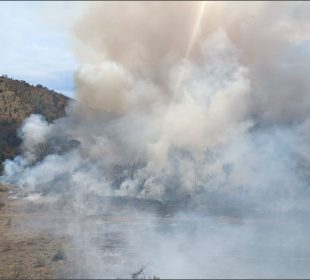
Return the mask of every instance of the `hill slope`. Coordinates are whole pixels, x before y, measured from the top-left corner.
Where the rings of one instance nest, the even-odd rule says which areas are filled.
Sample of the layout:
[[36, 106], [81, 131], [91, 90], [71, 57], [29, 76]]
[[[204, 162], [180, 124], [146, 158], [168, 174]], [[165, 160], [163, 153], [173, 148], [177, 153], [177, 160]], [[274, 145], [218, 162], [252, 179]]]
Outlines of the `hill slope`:
[[22, 122], [28, 116], [33, 113], [44, 115], [49, 122], [53, 121], [53, 120], [65, 115], [65, 108], [70, 99], [63, 95], [59, 94], [40, 85], [35, 86], [31, 85], [24, 81], [16, 80], [9, 78], [6, 76], [0, 76], [0, 172], [2, 167], [2, 163], [4, 159], [11, 158], [18, 154], [18, 148], [20, 144], [20, 140], [17, 136], [16, 133]]

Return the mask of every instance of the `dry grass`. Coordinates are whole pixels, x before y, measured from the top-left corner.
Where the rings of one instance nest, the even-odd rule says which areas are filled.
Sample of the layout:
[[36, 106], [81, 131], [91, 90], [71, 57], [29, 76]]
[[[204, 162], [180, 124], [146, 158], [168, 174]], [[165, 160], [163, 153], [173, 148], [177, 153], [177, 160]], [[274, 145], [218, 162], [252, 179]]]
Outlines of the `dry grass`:
[[[34, 219], [34, 215], [38, 215], [38, 213], [27, 213], [23, 204], [18, 198], [14, 200], [9, 198], [9, 193], [7, 192], [0, 192], [0, 200], [5, 204], [0, 210], [0, 279], [42, 279], [61, 278], [67, 270], [68, 264], [71, 261], [67, 257], [67, 252], [59, 245], [69, 241], [62, 237], [51, 236], [38, 231], [32, 231], [24, 230], [19, 226], [25, 221], [30, 221]], [[52, 261], [56, 254], [61, 261]], [[62, 270], [62, 274], [58, 273]]]

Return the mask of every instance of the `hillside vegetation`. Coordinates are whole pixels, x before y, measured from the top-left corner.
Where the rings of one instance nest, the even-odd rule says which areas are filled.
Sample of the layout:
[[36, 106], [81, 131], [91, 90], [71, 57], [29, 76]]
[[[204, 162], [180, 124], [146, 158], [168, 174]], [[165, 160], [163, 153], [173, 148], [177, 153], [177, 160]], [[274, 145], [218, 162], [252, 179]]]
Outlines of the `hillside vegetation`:
[[2, 163], [5, 159], [15, 157], [19, 152], [20, 140], [17, 136], [17, 130], [21, 125], [23, 120], [33, 113], [42, 114], [50, 122], [65, 115], [65, 108], [70, 99], [67, 97], [54, 91], [40, 85], [33, 86], [24, 81], [12, 79], [5, 75], [0, 77], [0, 172], [2, 169]]

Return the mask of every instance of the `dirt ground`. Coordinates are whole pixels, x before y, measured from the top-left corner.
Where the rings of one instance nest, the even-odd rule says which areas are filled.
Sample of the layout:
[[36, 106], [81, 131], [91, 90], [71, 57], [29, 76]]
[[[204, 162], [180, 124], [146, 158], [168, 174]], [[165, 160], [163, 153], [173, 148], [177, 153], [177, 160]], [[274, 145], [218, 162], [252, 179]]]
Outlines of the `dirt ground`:
[[16, 190], [12, 187], [0, 185], [0, 279], [36, 279], [67, 278], [71, 275], [67, 267], [72, 267], [70, 257], [70, 243], [65, 236], [54, 236], [35, 230], [24, 229], [21, 225], [25, 225], [29, 221], [33, 221], [37, 218], [33, 215], [41, 215], [24, 207], [25, 203], [21, 198], [14, 196]]

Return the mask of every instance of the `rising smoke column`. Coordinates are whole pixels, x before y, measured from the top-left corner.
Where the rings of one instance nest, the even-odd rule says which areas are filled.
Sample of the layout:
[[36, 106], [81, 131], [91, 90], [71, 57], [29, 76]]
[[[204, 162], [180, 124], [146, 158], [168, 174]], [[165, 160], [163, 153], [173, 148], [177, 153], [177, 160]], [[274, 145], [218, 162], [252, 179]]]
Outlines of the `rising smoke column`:
[[[290, 200], [306, 187], [308, 159], [301, 147], [307, 147], [307, 133], [305, 129], [309, 114], [309, 99], [304, 52], [299, 52], [307, 47], [308, 27], [305, 3], [275, 3], [259, 2], [255, 3], [177, 2], [127, 2], [106, 2], [102, 3], [90, 3], [84, 15], [76, 24], [73, 32], [76, 39], [75, 52], [82, 65], [76, 74], [76, 102], [68, 108], [68, 117], [58, 120], [52, 125], [40, 124], [38, 118], [32, 117], [27, 120], [21, 134], [28, 160], [34, 148], [28, 143], [45, 142], [58, 143], [68, 139], [77, 139], [81, 144], [80, 149], [63, 156], [56, 154], [48, 156], [25, 175], [19, 161], [6, 163], [6, 179], [20, 182], [24, 181], [35, 189], [37, 177], [34, 170], [48, 168], [62, 175], [62, 157], [72, 157], [69, 180], [69, 185], [77, 181], [89, 182], [83, 187], [106, 193], [128, 194], [142, 196], [141, 181], [150, 186], [150, 196], [162, 199], [168, 193], [175, 195], [190, 193], [194, 195], [202, 189], [209, 190], [244, 191], [254, 198], [267, 192], [279, 192]], [[133, 176], [125, 177], [116, 186], [112, 184], [115, 166], [133, 165], [137, 166]], [[32, 134], [22, 133], [29, 128], [37, 127], [39, 139], [34, 142]], [[23, 176], [13, 176], [15, 166]], [[53, 182], [53, 175], [45, 181]]]
[[[290, 190], [293, 179], [295, 187], [305, 186], [304, 177], [292, 179], [295, 168], [294, 144], [269, 152], [271, 143], [295, 137], [295, 128], [308, 119], [309, 105], [308, 85], [302, 56], [296, 52], [306, 44], [309, 28], [303, 3], [244, 3], [186, 2], [148, 3], [131, 2], [126, 3], [94, 3], [74, 30], [81, 45], [77, 45], [77, 55], [86, 66], [77, 73], [77, 97], [84, 105], [110, 112], [114, 116], [113, 127], [119, 144], [112, 155], [125, 162], [135, 157], [145, 157], [148, 163], [146, 171], [154, 174], [153, 183], [160, 189], [183, 184], [188, 192], [198, 180], [201, 185], [208, 185], [207, 178], [215, 179], [215, 188], [224, 183], [233, 186], [237, 185], [247, 188], [254, 184], [256, 190], [266, 185], [287, 185]], [[233, 148], [237, 158], [226, 160], [226, 154]], [[190, 153], [194, 160], [189, 160], [173, 151]], [[234, 166], [228, 177], [223, 166]], [[244, 166], [241, 153], [245, 154], [250, 162]], [[215, 156], [216, 160], [202, 158], [206, 153]], [[267, 180], [279, 176], [278, 182], [268, 182]], [[180, 175], [180, 182], [170, 183]], [[261, 176], [256, 176], [254, 170], [260, 170]], [[274, 134], [283, 134], [278, 140]], [[265, 163], [270, 163], [270, 168], [265, 168]], [[247, 151], [243, 151], [246, 145], [250, 146]], [[282, 157], [289, 157], [284, 163]], [[267, 149], [258, 153], [258, 149]]]

